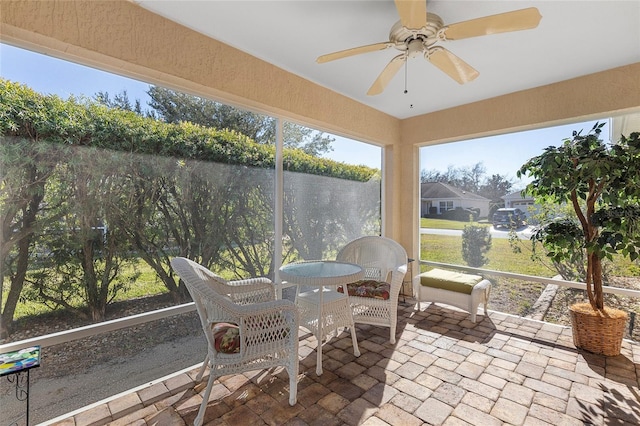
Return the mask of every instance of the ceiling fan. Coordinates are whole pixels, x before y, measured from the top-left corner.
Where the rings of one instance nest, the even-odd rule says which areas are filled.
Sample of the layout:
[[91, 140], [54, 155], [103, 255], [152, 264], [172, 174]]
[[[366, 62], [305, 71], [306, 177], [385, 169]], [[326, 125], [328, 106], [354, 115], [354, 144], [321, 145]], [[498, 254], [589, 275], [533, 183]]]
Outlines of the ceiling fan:
[[531, 29], [537, 27], [542, 17], [536, 7], [529, 8], [483, 17], [444, 26], [443, 20], [437, 15], [426, 11], [426, 0], [395, 0], [396, 7], [401, 19], [392, 26], [389, 36], [390, 41], [357, 47], [320, 56], [315, 62], [323, 63], [356, 55], [394, 47], [403, 52], [389, 62], [369, 89], [366, 95], [376, 95], [382, 93], [387, 85], [406, 61], [421, 54], [438, 68], [460, 84], [468, 83], [478, 77], [479, 72], [453, 53], [435, 43], [499, 33]]

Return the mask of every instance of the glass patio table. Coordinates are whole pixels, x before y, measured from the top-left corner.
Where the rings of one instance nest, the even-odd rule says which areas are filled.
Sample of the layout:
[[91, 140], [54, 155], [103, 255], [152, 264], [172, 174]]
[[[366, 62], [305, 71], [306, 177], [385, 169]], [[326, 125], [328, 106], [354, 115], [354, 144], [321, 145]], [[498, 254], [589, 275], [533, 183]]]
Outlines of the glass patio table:
[[348, 299], [348, 295], [337, 291], [337, 286], [344, 285], [362, 279], [364, 275], [364, 269], [358, 265], [349, 263], [325, 260], [296, 262], [284, 265], [280, 269], [280, 277], [290, 283], [297, 285], [296, 303], [299, 309], [301, 326], [307, 329], [315, 335], [318, 343], [316, 371], [317, 375], [322, 375], [322, 344], [325, 337], [332, 337], [332, 333], [342, 327], [346, 327], [350, 329], [355, 357], [360, 355], [356, 337], [354, 322]]

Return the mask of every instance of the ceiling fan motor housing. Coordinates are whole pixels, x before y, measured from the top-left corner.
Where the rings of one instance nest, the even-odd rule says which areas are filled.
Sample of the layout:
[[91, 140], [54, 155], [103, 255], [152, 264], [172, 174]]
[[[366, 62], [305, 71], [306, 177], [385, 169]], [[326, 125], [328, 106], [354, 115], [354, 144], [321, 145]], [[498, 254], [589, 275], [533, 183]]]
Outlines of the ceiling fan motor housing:
[[431, 13], [427, 13], [427, 23], [423, 28], [417, 29], [410, 29], [402, 25], [401, 21], [396, 22], [391, 29], [389, 36], [389, 40], [394, 43], [394, 47], [399, 50], [404, 51], [409, 50], [409, 55], [414, 55], [419, 52], [414, 52], [416, 44], [412, 42], [420, 39], [422, 45], [427, 47], [438, 41], [437, 35], [439, 30], [444, 26], [443, 20], [438, 15]]

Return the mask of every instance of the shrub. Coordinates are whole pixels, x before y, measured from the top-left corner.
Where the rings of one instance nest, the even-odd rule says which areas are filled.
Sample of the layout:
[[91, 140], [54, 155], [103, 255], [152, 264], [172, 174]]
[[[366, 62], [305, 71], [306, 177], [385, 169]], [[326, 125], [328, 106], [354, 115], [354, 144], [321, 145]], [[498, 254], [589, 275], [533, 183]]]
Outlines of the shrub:
[[462, 235], [462, 255], [465, 262], [472, 267], [480, 267], [488, 263], [487, 253], [491, 247], [491, 237], [489, 227], [470, 225], [464, 227]]
[[453, 220], [465, 222], [470, 222], [476, 220], [479, 215], [479, 212], [477, 212], [472, 209], [468, 209], [460, 207], [456, 207], [455, 209], [446, 211], [442, 213], [442, 218], [450, 220]]

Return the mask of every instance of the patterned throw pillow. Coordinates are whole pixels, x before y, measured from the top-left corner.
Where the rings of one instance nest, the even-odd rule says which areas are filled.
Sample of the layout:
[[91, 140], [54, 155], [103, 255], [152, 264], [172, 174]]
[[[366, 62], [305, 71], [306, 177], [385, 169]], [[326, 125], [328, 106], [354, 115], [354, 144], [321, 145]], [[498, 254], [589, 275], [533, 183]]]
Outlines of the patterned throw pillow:
[[[390, 284], [386, 282], [368, 279], [370, 280], [362, 280], [352, 283], [347, 284], [348, 294], [351, 296], [365, 297], [388, 300], [390, 296]], [[338, 291], [343, 293], [343, 288], [339, 286]]]
[[236, 324], [220, 322], [222, 323], [214, 323], [212, 326], [212, 331], [214, 336], [215, 350], [219, 352], [228, 354], [239, 353], [240, 349], [240, 343], [239, 328]]

